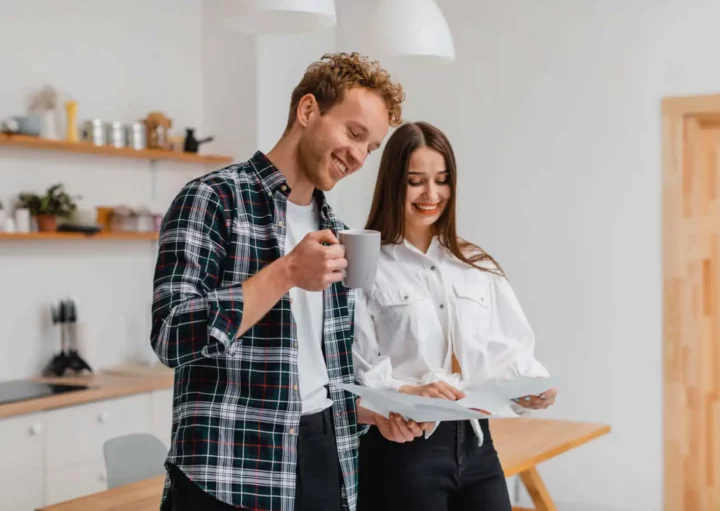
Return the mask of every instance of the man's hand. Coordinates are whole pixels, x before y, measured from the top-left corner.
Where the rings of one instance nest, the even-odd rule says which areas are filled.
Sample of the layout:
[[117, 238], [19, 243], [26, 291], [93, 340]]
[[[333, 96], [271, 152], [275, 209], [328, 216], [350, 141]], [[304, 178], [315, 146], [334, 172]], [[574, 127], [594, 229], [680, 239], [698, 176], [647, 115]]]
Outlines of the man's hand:
[[377, 413], [375, 419], [375, 423], [383, 436], [388, 440], [400, 443], [409, 442], [422, 435], [424, 430], [424, 424], [419, 424], [412, 420], [407, 421], [401, 416], [391, 412], [388, 419]]
[[[342, 281], [344, 270], [347, 266], [347, 262], [344, 256], [344, 249], [330, 229], [308, 234], [286, 257], [286, 260], [292, 287], [297, 287], [309, 291], [322, 291], [335, 282]], [[330, 246], [322, 245], [327, 242]]]
[[513, 401], [524, 408], [535, 409], [546, 409], [555, 403], [555, 400], [558, 393], [557, 389], [553, 388], [537, 396], [525, 396], [521, 398], [513, 399]]
[[360, 397], [356, 402], [358, 414], [358, 422], [361, 424], [367, 424], [376, 425], [383, 436], [388, 440], [402, 443], [410, 441], [419, 436], [425, 431], [432, 431], [435, 425], [434, 422], [417, 423], [413, 421], [405, 421], [401, 416], [391, 413], [389, 420], [381, 415], [367, 409], [362, 406], [362, 400]]
[[464, 398], [465, 394], [456, 388], [444, 382], [435, 382], [425, 385], [417, 385], [419, 386], [408, 385], [402, 386], [398, 391], [408, 394], [420, 396], [446, 399], [455, 401]]

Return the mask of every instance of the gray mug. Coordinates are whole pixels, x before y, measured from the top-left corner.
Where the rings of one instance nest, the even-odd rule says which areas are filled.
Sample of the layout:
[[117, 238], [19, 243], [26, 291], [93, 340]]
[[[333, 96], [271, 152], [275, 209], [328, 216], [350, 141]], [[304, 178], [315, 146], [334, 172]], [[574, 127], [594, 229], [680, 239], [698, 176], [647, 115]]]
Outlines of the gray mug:
[[346, 259], [348, 263], [343, 281], [343, 285], [349, 288], [361, 288], [370, 291], [374, 282], [380, 254], [381, 240], [380, 232], [371, 230], [360, 230], [350, 229], [339, 232], [339, 241], [344, 246]]

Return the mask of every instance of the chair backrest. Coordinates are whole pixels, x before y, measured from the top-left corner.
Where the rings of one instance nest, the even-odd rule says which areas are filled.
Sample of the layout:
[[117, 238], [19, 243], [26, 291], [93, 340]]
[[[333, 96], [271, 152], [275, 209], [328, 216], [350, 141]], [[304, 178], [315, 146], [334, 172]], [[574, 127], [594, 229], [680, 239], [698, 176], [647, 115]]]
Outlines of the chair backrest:
[[153, 435], [141, 433], [127, 435], [110, 439], [104, 443], [104, 454], [107, 477], [108, 489], [165, 474], [164, 464], [168, 451], [163, 442]]

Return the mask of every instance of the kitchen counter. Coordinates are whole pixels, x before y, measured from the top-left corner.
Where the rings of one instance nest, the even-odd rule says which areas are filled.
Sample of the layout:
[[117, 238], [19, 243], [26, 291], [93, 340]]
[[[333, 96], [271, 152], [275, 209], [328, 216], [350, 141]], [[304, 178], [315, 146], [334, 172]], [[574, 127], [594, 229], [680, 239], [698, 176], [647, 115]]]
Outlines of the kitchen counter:
[[30, 378], [31, 381], [69, 385], [88, 385], [86, 389], [33, 399], [0, 405], [0, 418], [4, 418], [29, 414], [102, 400], [172, 388], [173, 384], [173, 371], [163, 366], [128, 366], [114, 369], [87, 376], [54, 378]]

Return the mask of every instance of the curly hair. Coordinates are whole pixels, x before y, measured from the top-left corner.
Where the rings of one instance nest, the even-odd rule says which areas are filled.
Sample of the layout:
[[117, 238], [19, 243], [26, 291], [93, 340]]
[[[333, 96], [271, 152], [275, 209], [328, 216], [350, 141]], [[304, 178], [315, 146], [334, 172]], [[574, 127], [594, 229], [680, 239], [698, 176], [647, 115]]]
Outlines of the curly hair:
[[345, 92], [356, 87], [365, 87], [379, 94], [384, 101], [388, 111], [390, 125], [394, 127], [399, 126], [402, 122], [402, 113], [401, 104], [405, 98], [403, 87], [398, 83], [392, 80], [389, 73], [379, 65], [378, 61], [371, 61], [355, 52], [325, 54], [320, 60], [309, 65], [303, 77], [292, 93], [289, 115], [286, 130], [290, 130], [296, 118], [297, 108], [301, 98], [307, 94], [312, 94], [318, 102], [321, 114], [325, 114], [330, 108], [343, 100]]

